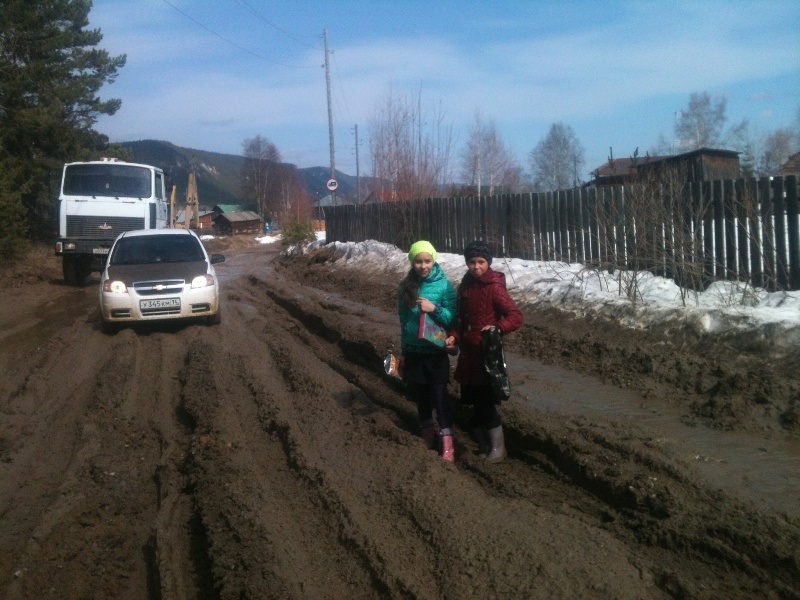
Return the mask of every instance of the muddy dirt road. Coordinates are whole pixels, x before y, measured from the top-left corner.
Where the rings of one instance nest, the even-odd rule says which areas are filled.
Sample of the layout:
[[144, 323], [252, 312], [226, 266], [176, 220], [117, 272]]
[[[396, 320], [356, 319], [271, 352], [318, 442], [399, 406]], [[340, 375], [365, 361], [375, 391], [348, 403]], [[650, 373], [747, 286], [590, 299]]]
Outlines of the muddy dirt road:
[[[729, 432], [690, 422], [663, 380], [644, 394], [595, 377], [588, 368], [578, 376], [535, 360], [540, 339], [522, 331], [508, 360], [519, 389], [503, 407], [510, 458], [500, 465], [485, 465], [466, 431], [467, 412], [457, 409], [456, 465], [443, 462], [416, 437], [415, 409], [400, 386], [380, 372], [380, 357], [396, 343], [396, 318], [392, 311], [394, 283], [338, 272], [321, 257], [281, 262], [269, 246], [231, 247], [217, 240], [228, 260], [217, 268], [223, 283], [224, 316], [221, 326], [185, 325], [127, 328], [112, 336], [101, 332], [96, 306], [96, 278], [81, 289], [63, 287], [56, 261], [45, 254], [10, 273], [15, 284], [0, 294], [0, 597], [9, 599], [72, 598], [146, 599], [427, 598], [657, 599], [662, 598], [800, 598], [800, 520], [796, 482], [799, 453], [792, 430], [757, 433], [745, 426]], [[742, 485], [741, 460], [760, 455], [749, 474], [758, 485]], [[723, 448], [734, 457], [735, 468], [713, 468], [715, 453]]]

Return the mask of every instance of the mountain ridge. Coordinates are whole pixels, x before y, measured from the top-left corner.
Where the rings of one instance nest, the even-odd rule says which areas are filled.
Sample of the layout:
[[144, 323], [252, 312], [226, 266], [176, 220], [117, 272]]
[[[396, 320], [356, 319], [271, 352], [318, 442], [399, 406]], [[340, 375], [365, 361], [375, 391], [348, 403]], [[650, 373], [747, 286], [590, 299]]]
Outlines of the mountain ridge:
[[[241, 174], [245, 161], [243, 156], [182, 147], [167, 141], [147, 139], [123, 142], [116, 144], [130, 152], [129, 160], [158, 167], [165, 171], [169, 194], [173, 184], [176, 189], [176, 200], [179, 204], [185, 201], [189, 174], [194, 164], [200, 205], [206, 207], [222, 204], [237, 204], [249, 209], [255, 209], [255, 203], [241, 196]], [[318, 167], [297, 168], [313, 201], [319, 201], [330, 194], [326, 186], [330, 173], [329, 167]], [[337, 200], [343, 203], [351, 203], [356, 193], [357, 177], [335, 170], [338, 187], [336, 191]]]

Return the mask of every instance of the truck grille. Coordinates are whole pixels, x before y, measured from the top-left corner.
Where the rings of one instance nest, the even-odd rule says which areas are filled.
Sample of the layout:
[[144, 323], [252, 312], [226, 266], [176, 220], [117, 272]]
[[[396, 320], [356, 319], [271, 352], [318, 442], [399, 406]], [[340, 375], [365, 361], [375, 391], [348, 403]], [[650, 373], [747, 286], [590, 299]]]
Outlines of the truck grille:
[[73, 216], [67, 215], [67, 237], [73, 238], [100, 239], [114, 240], [120, 233], [144, 228], [144, 218], [134, 217]]

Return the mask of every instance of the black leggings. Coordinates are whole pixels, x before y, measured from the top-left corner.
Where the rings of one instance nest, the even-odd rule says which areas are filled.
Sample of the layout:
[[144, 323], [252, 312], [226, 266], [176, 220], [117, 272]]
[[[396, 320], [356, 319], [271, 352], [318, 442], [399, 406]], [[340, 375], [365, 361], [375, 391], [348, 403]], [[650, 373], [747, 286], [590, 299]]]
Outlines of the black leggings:
[[450, 399], [447, 390], [447, 384], [428, 384], [410, 383], [416, 401], [420, 426], [425, 427], [433, 425], [433, 411], [435, 407], [439, 427], [442, 433], [452, 435], [453, 429], [453, 414]]
[[464, 404], [472, 404], [474, 407], [474, 413], [471, 419], [471, 426], [486, 429], [493, 429], [501, 425], [501, 418], [499, 414], [492, 389], [490, 385], [468, 385], [462, 384], [460, 388], [461, 390], [461, 399]]

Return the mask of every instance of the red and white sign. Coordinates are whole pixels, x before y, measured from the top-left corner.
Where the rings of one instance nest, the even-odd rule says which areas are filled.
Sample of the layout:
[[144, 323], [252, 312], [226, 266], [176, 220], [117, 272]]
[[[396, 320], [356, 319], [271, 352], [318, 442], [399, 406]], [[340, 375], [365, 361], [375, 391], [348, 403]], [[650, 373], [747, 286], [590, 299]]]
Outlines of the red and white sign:
[[338, 187], [338, 183], [336, 179], [332, 178], [331, 178], [327, 181], [326, 186], [329, 191], [335, 191]]

